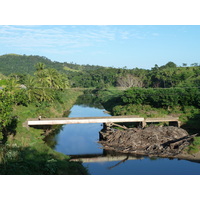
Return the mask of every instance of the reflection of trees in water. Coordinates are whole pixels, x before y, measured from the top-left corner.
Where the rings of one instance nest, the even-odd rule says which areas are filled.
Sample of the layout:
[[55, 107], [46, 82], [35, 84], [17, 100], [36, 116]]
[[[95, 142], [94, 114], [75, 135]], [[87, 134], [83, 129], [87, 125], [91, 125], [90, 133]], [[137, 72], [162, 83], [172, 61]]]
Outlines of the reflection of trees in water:
[[53, 149], [54, 149], [57, 144], [56, 135], [58, 135], [63, 129], [63, 125], [56, 125], [52, 127], [53, 130], [44, 138], [44, 142], [50, 147]]
[[[100, 103], [95, 95], [90, 92], [85, 91], [83, 95], [78, 98], [75, 104], [78, 105], [80, 105], [84, 107], [90, 107], [94, 108], [103, 109], [103, 107]], [[61, 125], [57, 125], [52, 127], [49, 129], [53, 129], [44, 139], [45, 143], [52, 148], [56, 148], [55, 147], [57, 144], [56, 135], [60, 133], [63, 130], [63, 126]], [[63, 117], [68, 117], [70, 115], [71, 111], [66, 111], [63, 115]]]
[[[50, 130], [49, 134], [44, 138], [44, 142], [50, 147], [54, 149], [57, 144], [56, 135], [60, 133], [63, 129], [63, 125], [53, 125], [55, 126], [50, 126], [49, 130]], [[63, 113], [63, 117], [68, 117], [70, 115], [71, 111], [69, 110], [68, 110]]]
[[95, 94], [93, 94], [85, 92], [84, 95], [80, 96], [78, 99], [77, 98], [76, 105], [81, 105], [86, 107], [90, 107], [94, 108], [103, 109], [103, 107], [100, 103], [100, 102]]

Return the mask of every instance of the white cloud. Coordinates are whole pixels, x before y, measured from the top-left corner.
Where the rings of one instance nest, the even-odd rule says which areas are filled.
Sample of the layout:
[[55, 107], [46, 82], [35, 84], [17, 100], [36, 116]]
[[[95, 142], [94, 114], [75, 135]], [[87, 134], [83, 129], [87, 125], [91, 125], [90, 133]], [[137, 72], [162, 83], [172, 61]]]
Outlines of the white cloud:
[[114, 40], [114, 34], [112, 31], [100, 28], [101, 27], [91, 27], [85, 26], [84, 29], [76, 28], [71, 29], [67, 26], [42, 26], [44, 27], [38, 26], [0, 26], [0, 42], [6, 45], [13, 46], [21, 48], [26, 47], [59, 47], [74, 48], [78, 48], [90, 46], [94, 45], [96, 42], [100, 42], [106, 40]]
[[85, 51], [87, 47], [97, 47], [92, 51], [96, 52], [107, 53], [107, 49], [98, 49], [99, 45], [100, 46], [104, 47], [104, 44], [111, 42], [117, 42], [117, 43], [121, 40], [132, 40], [145, 39], [148, 35], [144, 32], [143, 32], [140, 26], [109, 26], [105, 25], [91, 26], [65, 26], [61, 25], [51, 26], [36, 26], [32, 25], [24, 26], [26, 25], [20, 26], [15, 25], [13, 26], [0, 26], [0, 44], [2, 48], [8, 48], [13, 51], [22, 52], [26, 54], [28, 53], [26, 52], [46, 55], [46, 53], [51, 54], [64, 54], [81, 52]]

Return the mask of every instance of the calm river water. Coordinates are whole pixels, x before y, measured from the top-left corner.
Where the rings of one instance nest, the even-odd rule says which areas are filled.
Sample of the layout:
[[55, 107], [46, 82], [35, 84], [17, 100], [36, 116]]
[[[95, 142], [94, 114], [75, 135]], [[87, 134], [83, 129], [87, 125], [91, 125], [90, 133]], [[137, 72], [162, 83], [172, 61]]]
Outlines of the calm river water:
[[[63, 153], [67, 155], [72, 155], [72, 158], [82, 157], [83, 161], [83, 164], [88, 170], [91, 175], [200, 175], [200, 164], [184, 160], [161, 158], [138, 157], [132, 156], [134, 155], [118, 154], [114, 153], [105, 151], [101, 149], [101, 145], [97, 143], [99, 139], [99, 132], [102, 128], [102, 124], [76, 124], [74, 125], [64, 125], [59, 133], [53, 137], [54, 149], [57, 151]], [[92, 107], [88, 105], [81, 104], [72, 106], [71, 112], [68, 117], [79, 117], [102, 116], [109, 116], [103, 108]]]

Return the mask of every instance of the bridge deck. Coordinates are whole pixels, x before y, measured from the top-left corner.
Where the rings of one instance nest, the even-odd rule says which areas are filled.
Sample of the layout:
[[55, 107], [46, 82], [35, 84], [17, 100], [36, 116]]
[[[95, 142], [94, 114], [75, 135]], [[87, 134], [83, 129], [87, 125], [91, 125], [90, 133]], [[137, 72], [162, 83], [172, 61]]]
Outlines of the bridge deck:
[[179, 127], [180, 124], [179, 119], [176, 117], [157, 118], [146, 118], [135, 116], [130, 115], [128, 116], [115, 116], [97, 117], [85, 117], [67, 118], [43, 118], [40, 120], [35, 118], [33, 119], [28, 119], [26, 123], [27, 126], [44, 125], [55, 125], [74, 124], [95, 123], [105, 123], [124, 122], [142, 122], [142, 126], [144, 127], [145, 126], [147, 122], [177, 122]]
[[35, 125], [46, 125], [71, 124], [76, 124], [93, 123], [104, 123], [121, 122], [140, 122], [144, 121], [144, 118], [133, 116], [109, 116], [107, 117], [87, 117], [69, 118], [44, 118], [40, 120], [36, 119], [28, 119], [28, 126]]
[[177, 117], [168, 117], [164, 118], [146, 118], [145, 121], [148, 122], [168, 122], [177, 121], [180, 119]]

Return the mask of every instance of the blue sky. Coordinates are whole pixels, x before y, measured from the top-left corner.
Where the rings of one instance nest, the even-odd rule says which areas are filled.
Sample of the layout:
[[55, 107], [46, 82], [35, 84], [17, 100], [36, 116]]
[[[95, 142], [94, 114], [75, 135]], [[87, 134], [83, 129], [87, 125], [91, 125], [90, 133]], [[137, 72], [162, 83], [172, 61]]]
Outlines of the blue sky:
[[200, 25], [114, 25], [61, 25], [37, 25], [39, 26], [32, 25], [28, 26], [24, 25], [16, 25], [10, 26], [4, 25], [0, 25], [0, 55], [11, 53], [31, 55], [37, 55], [44, 56], [54, 61], [67, 62], [72, 62], [80, 64], [90, 64], [115, 67], [124, 67], [133, 68], [135, 67], [148, 69], [152, 68], [156, 63], [160, 66], [165, 64], [170, 61], [174, 62], [178, 65], [182, 65], [182, 63], [186, 63], [189, 65], [195, 62], [200, 63], [200, 53], [199, 49], [200, 41]]

